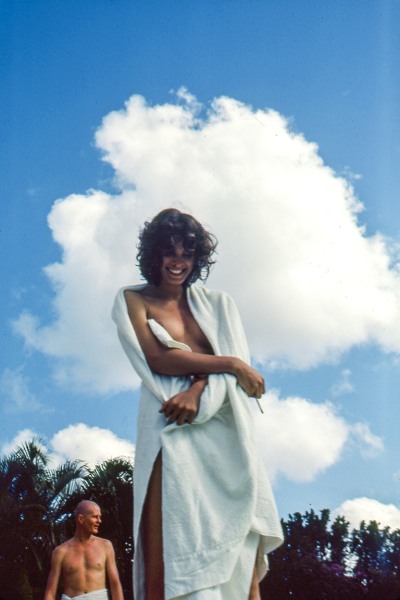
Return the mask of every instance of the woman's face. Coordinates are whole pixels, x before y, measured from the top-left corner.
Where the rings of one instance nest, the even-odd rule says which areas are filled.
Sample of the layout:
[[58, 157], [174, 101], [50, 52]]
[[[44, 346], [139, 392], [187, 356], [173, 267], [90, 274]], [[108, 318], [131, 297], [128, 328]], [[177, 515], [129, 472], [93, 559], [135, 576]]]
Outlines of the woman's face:
[[194, 253], [184, 248], [182, 242], [176, 242], [171, 250], [163, 253], [161, 268], [161, 279], [162, 283], [177, 285], [182, 285], [193, 270], [194, 262]]

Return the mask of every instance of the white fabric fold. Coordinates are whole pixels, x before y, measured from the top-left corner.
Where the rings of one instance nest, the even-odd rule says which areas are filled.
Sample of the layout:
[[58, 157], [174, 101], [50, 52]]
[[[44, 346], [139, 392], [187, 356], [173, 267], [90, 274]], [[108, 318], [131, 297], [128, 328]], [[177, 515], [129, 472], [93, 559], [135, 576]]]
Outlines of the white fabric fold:
[[191, 352], [191, 348], [187, 345], [181, 342], [174, 340], [168, 332], [158, 322], [153, 319], [148, 319], [147, 323], [153, 333], [162, 344], [169, 348], [173, 348]]
[[[148, 483], [154, 461], [161, 447], [163, 458], [163, 533], [165, 576], [165, 599], [169, 600], [198, 590], [223, 584], [229, 581], [248, 535], [251, 531], [261, 535], [257, 566], [260, 579], [265, 574], [267, 566], [266, 554], [282, 543], [282, 532], [272, 492], [255, 444], [253, 399], [249, 399], [237, 383], [235, 377], [229, 374], [211, 375], [207, 386], [202, 395], [199, 412], [192, 425], [166, 425], [164, 416], [159, 414], [159, 404], [189, 386], [188, 378], [157, 375], [150, 370], [130, 320], [124, 295], [126, 289], [137, 290], [141, 287], [121, 288], [116, 297], [112, 313], [123, 348], [142, 381], [142, 389], [138, 419], [138, 432], [135, 457], [135, 502], [134, 535], [137, 545], [142, 510]], [[231, 298], [227, 294], [192, 285], [186, 292], [192, 314], [209, 341], [216, 355], [236, 356], [249, 363], [249, 353], [239, 314]], [[140, 582], [135, 576], [135, 591], [137, 599], [142, 599]]]
[[100, 589], [102, 590], [97, 590], [76, 596], [71, 597], [63, 593], [60, 600], [108, 600], [109, 596], [108, 595], [107, 589]]

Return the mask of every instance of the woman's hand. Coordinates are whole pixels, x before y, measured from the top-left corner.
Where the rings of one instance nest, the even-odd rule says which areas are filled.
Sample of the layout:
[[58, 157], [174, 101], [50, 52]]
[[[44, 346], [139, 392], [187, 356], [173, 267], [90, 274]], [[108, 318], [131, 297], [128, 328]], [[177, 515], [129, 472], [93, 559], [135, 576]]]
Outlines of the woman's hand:
[[176, 422], [177, 425], [182, 425], [185, 423], [191, 424], [198, 413], [200, 403], [201, 395], [207, 384], [207, 378], [196, 378], [188, 389], [177, 394], [164, 403], [159, 412], [164, 413], [167, 419], [167, 425]]
[[236, 377], [238, 383], [247, 394], [249, 397], [260, 398], [265, 392], [265, 386], [264, 377], [260, 373], [240, 359], [236, 359], [233, 373]]

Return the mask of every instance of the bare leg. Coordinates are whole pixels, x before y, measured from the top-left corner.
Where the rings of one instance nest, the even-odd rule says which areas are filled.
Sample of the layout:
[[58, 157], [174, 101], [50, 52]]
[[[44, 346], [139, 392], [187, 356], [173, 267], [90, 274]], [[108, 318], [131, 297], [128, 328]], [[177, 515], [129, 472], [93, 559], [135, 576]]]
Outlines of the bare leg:
[[141, 527], [142, 535], [145, 573], [145, 590], [146, 600], [164, 600], [164, 574], [162, 532], [162, 456], [160, 452], [155, 462], [149, 484], [146, 499], [144, 504]]
[[249, 596], [249, 600], [261, 600], [260, 596], [258, 579], [257, 574], [256, 568], [255, 566], [253, 573], [250, 589]]

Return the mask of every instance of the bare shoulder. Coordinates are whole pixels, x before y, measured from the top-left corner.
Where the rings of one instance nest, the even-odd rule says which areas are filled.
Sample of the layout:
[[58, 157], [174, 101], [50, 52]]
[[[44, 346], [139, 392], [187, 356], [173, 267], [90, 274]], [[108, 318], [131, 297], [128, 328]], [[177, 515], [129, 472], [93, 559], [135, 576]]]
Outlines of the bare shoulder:
[[71, 546], [71, 540], [67, 540], [67, 541], [61, 544], [54, 549], [52, 553], [52, 560], [56, 562], [62, 562], [62, 561], [67, 553]]
[[146, 310], [147, 303], [146, 302], [146, 298], [145, 289], [141, 290], [125, 289], [124, 294], [125, 299], [129, 312], [136, 313], [136, 312]]
[[130, 302], [144, 302], [144, 298], [145, 294], [143, 289], [126, 288], [123, 292], [124, 294], [125, 299]]
[[107, 556], [113, 555], [114, 554], [114, 550], [112, 542], [110, 540], [103, 538], [96, 537], [96, 541], [99, 548], [100, 548], [104, 551]]
[[93, 539], [94, 540], [100, 545], [102, 545], [106, 547], [108, 546], [112, 546], [112, 542], [109, 540], [105, 538], [102, 538], [98, 536], [94, 536]]
[[137, 289], [128, 288], [124, 290], [124, 295], [127, 306], [129, 316], [135, 327], [140, 324], [143, 325], [152, 314], [155, 307], [159, 306], [162, 303], [160, 299], [159, 292], [155, 286], [150, 284], [135, 288]]
[[61, 553], [63, 553], [67, 552], [71, 549], [76, 545], [76, 542], [73, 536], [72, 538], [71, 538], [65, 542], [59, 545], [55, 550], [57, 550]]

